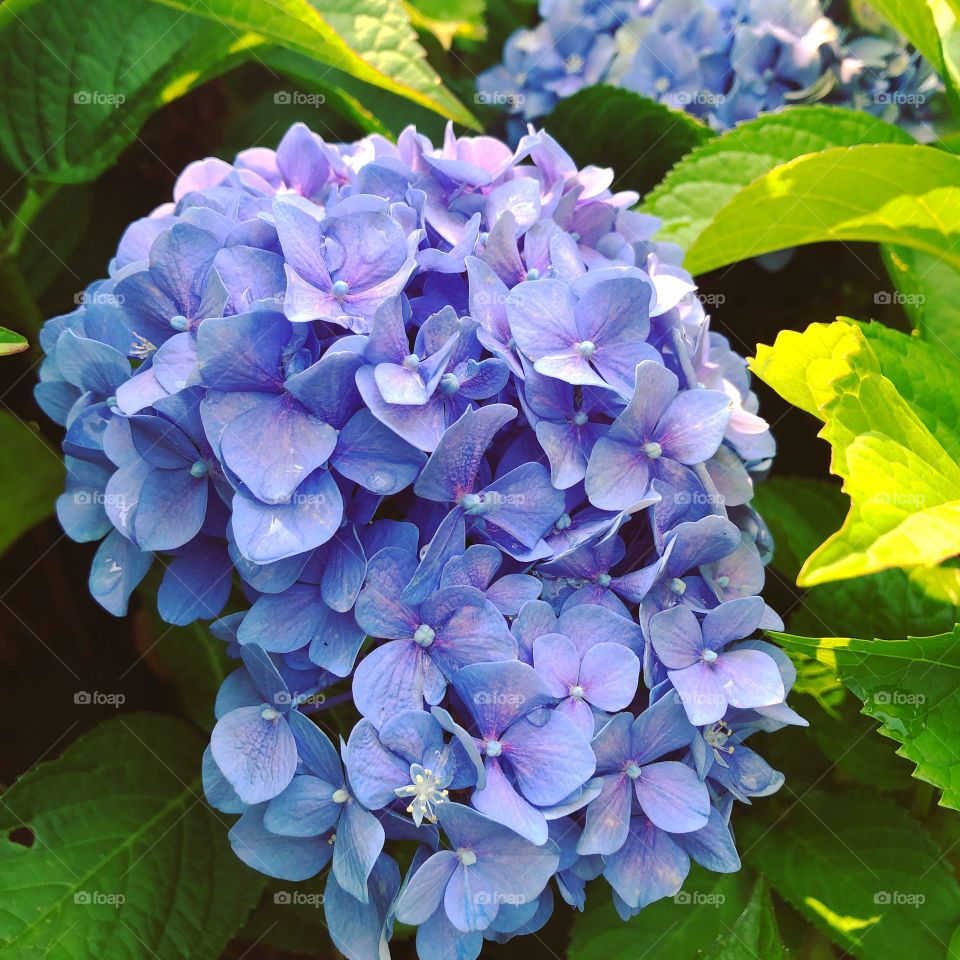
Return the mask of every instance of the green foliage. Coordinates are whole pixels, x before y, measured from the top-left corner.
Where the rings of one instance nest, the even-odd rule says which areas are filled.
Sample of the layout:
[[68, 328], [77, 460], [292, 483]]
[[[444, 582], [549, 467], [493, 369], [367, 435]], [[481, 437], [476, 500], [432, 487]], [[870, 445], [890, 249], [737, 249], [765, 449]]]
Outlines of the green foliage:
[[[687, 250], [704, 233], [739, 193], [756, 180], [796, 158], [834, 147], [862, 144], [912, 143], [910, 136], [898, 128], [858, 111], [822, 106], [797, 107], [763, 116], [738, 126], [694, 150], [681, 161], [648, 196], [643, 210], [662, 219], [663, 225], [657, 236], [677, 243]], [[762, 220], [765, 230], [769, 219], [765, 215]]]
[[955, 268], [960, 268], [960, 185], [960, 157], [930, 147], [884, 144], [830, 149], [777, 166], [745, 187], [723, 208], [689, 248], [685, 264], [695, 275], [748, 258], [792, 246], [824, 241], [870, 241], [901, 244], [938, 256]]
[[947, 945], [960, 914], [960, 890], [950, 868], [929, 836], [899, 804], [864, 790], [816, 791], [794, 798], [773, 828], [751, 818], [741, 818], [740, 840], [745, 859], [767, 874], [774, 890], [851, 955], [862, 960], [901, 960], [906, 956], [927, 959], [946, 958]]
[[0, 326], [0, 357], [7, 356], [22, 352], [28, 348], [29, 344], [27, 340], [19, 334]]
[[[955, 567], [917, 568], [911, 570], [891, 569], [864, 576], [821, 584], [806, 590], [789, 615], [788, 625], [791, 632], [810, 636], [862, 634], [872, 636], [925, 635], [948, 631], [960, 618], [960, 572]], [[824, 481], [787, 477], [774, 477], [757, 486], [754, 504], [771, 528], [776, 546], [772, 566], [784, 581], [794, 584], [805, 559], [842, 523], [847, 502], [839, 487]]]
[[797, 650], [828, 665], [864, 703], [863, 712], [880, 721], [880, 732], [902, 744], [896, 752], [916, 764], [915, 776], [943, 790], [942, 804], [960, 810], [960, 626], [950, 632], [936, 636], [898, 640], [865, 640], [841, 637], [807, 638], [781, 634], [772, 635], [789, 650]]
[[0, 553], [23, 533], [52, 513], [57, 495], [62, 491], [64, 470], [59, 456], [31, 426], [5, 411], [0, 411]]
[[[158, 960], [216, 957], [258, 899], [265, 880], [241, 865], [228, 846], [225, 822], [207, 807], [200, 794], [199, 763], [204, 741], [182, 721], [153, 715], [120, 715], [72, 744], [59, 759], [35, 766], [6, 793], [0, 811], [0, 829], [31, 834], [32, 846], [6, 840], [0, 848], [0, 890], [5, 908], [0, 913], [0, 955], [21, 960], [69, 956], [72, 960], [152, 957]], [[60, 940], [70, 931], [68, 955]]]
[[449, 49], [457, 39], [479, 41], [486, 37], [486, 29], [484, 21], [485, 5], [484, 0], [409, 0], [405, 4], [412, 24], [419, 29], [426, 30], [433, 34], [445, 49]]
[[[744, 872], [728, 875], [710, 874], [695, 865], [681, 891], [674, 898], [656, 901], [627, 923], [620, 921], [606, 891], [597, 890], [594, 896], [603, 896], [603, 903], [592, 904], [586, 912], [575, 916], [568, 953], [570, 960], [633, 960], [638, 956], [650, 960], [665, 960], [697, 956], [707, 960], [750, 960], [759, 954], [749, 952], [752, 944], [769, 944], [775, 940], [775, 926], [761, 891], [758, 904], [753, 904], [750, 881]], [[728, 952], [736, 947], [727, 943], [734, 928], [745, 939], [740, 953]]]
[[883, 246], [884, 262], [899, 294], [897, 298], [921, 337], [938, 348], [942, 348], [954, 355], [960, 355], [960, 273], [937, 256], [903, 246]]
[[320, 81], [329, 66], [468, 125], [474, 123], [470, 114], [441, 84], [426, 60], [402, 7], [391, 0], [333, 0], [314, 4], [304, 0], [206, 0], [200, 4], [179, 0], [92, 0], [82, 6], [71, 0], [11, 0], [0, 9], [0, 149], [12, 167], [38, 178], [69, 184], [91, 179], [111, 164], [153, 111], [199, 84], [274, 45], [310, 57], [310, 71]]
[[[825, 422], [820, 435], [832, 445], [832, 471], [842, 478], [852, 506], [842, 528], [808, 558], [798, 575], [798, 584], [807, 586], [862, 575], [893, 567], [931, 566], [956, 554], [960, 548], [960, 468], [945, 443], [945, 433], [956, 420], [952, 397], [948, 406], [941, 406], [942, 398], [920, 388], [912, 405], [898, 392], [897, 385], [882, 373], [882, 365], [860, 327], [841, 321], [831, 325], [813, 324], [802, 334], [785, 330], [772, 348], [760, 345], [751, 366], [756, 374], [790, 402]], [[911, 351], [912, 338], [900, 336], [902, 350], [913, 354], [910, 368], [914, 377], [936, 376], [931, 360]]]
[[579, 165], [593, 164], [613, 168], [617, 176], [616, 188], [632, 189], [644, 194], [687, 152], [711, 139], [711, 131], [689, 114], [675, 110], [628, 90], [601, 85], [586, 88], [569, 98], [562, 100], [545, 122], [546, 128], [570, 153]]

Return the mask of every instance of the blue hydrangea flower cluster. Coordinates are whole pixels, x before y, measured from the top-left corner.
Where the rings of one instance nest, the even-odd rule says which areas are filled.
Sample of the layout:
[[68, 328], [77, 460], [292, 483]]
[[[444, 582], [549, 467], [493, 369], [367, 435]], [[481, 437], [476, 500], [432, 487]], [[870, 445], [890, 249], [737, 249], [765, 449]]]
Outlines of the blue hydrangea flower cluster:
[[[89, 582], [95, 598], [117, 615], [154, 560], [164, 566], [158, 609], [172, 624], [207, 618], [240, 664], [222, 686], [202, 774], [211, 805], [239, 817], [229, 834], [238, 857], [269, 876], [300, 882], [326, 871], [325, 912], [334, 943], [351, 960], [376, 959], [396, 922], [415, 925], [423, 960], [476, 958], [485, 939], [502, 941], [544, 925], [557, 898], [582, 909], [588, 882], [603, 877], [623, 918], [680, 889], [692, 860], [719, 872], [740, 866], [729, 822], [733, 803], [775, 792], [783, 778], [744, 742], [754, 733], [804, 721], [784, 703], [796, 675], [784, 654], [754, 635], [783, 625], [760, 597], [771, 541], [749, 500], [775, 451], [741, 358], [713, 331], [678, 249], [653, 241], [656, 221], [631, 210], [636, 194], [610, 192], [611, 170], [577, 167], [547, 133], [530, 132], [513, 151], [493, 137], [446, 138], [439, 148], [409, 127], [395, 145], [374, 135], [351, 145], [330, 145], [298, 123], [278, 146], [192, 165], [178, 178], [172, 203], [128, 227], [105, 279], [92, 285], [77, 309], [46, 324], [39, 403], [66, 428], [67, 490], [58, 503], [61, 522], [75, 540], [101, 540]], [[404, 843], [414, 851], [403, 879], [393, 853]], [[244, 609], [221, 616], [236, 581]]]
[[893, 34], [869, 33], [862, 29], [846, 31], [825, 15], [819, 0], [587, 0], [540, 0], [541, 22], [532, 29], [518, 29], [506, 41], [502, 63], [479, 76], [477, 100], [502, 106], [518, 120], [529, 121], [549, 114], [559, 100], [599, 82], [625, 88], [690, 113], [721, 130], [789, 104], [820, 102], [856, 108], [911, 128], [922, 137], [943, 87], [938, 77], [918, 53]]

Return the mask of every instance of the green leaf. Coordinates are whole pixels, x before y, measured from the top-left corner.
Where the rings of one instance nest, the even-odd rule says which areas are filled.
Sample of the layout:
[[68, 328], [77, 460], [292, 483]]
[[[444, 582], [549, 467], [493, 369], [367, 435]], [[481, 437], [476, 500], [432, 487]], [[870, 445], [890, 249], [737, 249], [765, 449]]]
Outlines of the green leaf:
[[417, 29], [429, 31], [437, 38], [443, 48], [449, 50], [455, 39], [482, 41], [486, 36], [486, 29], [484, 21], [485, 0], [408, 0], [404, 4], [412, 23]]
[[[911, 766], [893, 753], [887, 740], [877, 735], [879, 728], [878, 722], [860, 712], [860, 702], [849, 694], [833, 713], [805, 714], [810, 721], [808, 737], [831, 763], [831, 773], [838, 779], [846, 778], [882, 791], [904, 791], [916, 785], [911, 779]], [[830, 667], [813, 660], [831, 673]]]
[[956, 20], [950, 8], [950, 3], [939, 0], [871, 0], [870, 5], [904, 36], [915, 47], [940, 75], [956, 86], [956, 72], [952, 57], [947, 54], [953, 43], [952, 34], [956, 27]]
[[761, 877], [756, 883], [746, 906], [733, 925], [704, 956], [704, 960], [755, 960], [759, 958], [766, 960], [783, 960], [786, 954], [780, 935], [766, 878]]
[[62, 492], [64, 468], [59, 456], [46, 442], [33, 427], [6, 412], [0, 411], [0, 552], [4, 551], [13, 541], [53, 512], [56, 497]]
[[789, 650], [797, 650], [829, 666], [864, 704], [862, 712], [880, 722], [880, 732], [901, 744], [896, 753], [915, 763], [914, 776], [943, 790], [941, 804], [960, 810], [960, 626], [951, 631], [937, 636], [896, 640], [866, 640], [842, 637], [809, 638], [783, 634], [770, 634]]
[[569, 98], [562, 100], [550, 116], [545, 119], [544, 126], [570, 153], [578, 165], [595, 164], [616, 170], [616, 188], [636, 190], [643, 194], [659, 181], [670, 167], [689, 151], [713, 137], [711, 131], [688, 114], [675, 110], [628, 90], [600, 85], [586, 88]]
[[[924, 252], [897, 245], [885, 245], [881, 249], [887, 269], [897, 289], [896, 301], [903, 307], [913, 325], [924, 340], [955, 355], [960, 355], [960, 273], [938, 257]], [[892, 299], [891, 295], [885, 292], [884, 297]]]
[[[788, 616], [789, 632], [808, 635], [863, 635], [878, 636], [926, 635], [949, 631], [960, 618], [960, 570], [951, 566], [934, 568], [892, 569], [852, 579], [820, 584], [805, 591]], [[772, 531], [775, 547], [771, 568], [787, 582], [794, 583], [806, 558], [842, 523], [847, 502], [839, 486], [822, 481], [789, 477], [773, 477], [756, 486], [754, 504]], [[823, 680], [823, 667], [809, 671]]]
[[312, 0], [215, 0], [152, 0], [215, 22], [240, 34], [251, 33], [278, 45], [306, 55], [373, 85], [402, 95], [410, 100], [470, 127], [477, 127], [476, 121], [467, 109], [446, 89], [427, 61], [404, 9], [396, 0]]
[[902, 130], [867, 114], [842, 108], [819, 106], [798, 106], [744, 123], [699, 147], [681, 161], [646, 199], [643, 210], [660, 218], [663, 223], [657, 238], [674, 242], [687, 250], [733, 198], [750, 183], [779, 166], [798, 157], [833, 147], [880, 143], [912, 143], [912, 138]]
[[394, 138], [410, 123], [416, 124], [417, 130], [435, 138], [442, 137], [444, 121], [439, 115], [383, 89], [372, 86], [333, 68], [318, 70], [316, 62], [305, 56], [289, 50], [273, 47], [262, 52], [258, 58], [270, 68], [284, 74], [305, 90], [319, 92], [326, 97], [326, 105], [352, 121], [362, 130], [379, 133]]
[[[676, 896], [658, 901], [648, 906], [636, 917], [625, 923], [620, 920], [608, 896], [590, 901], [586, 913], [575, 913], [567, 955], [570, 960], [635, 960], [639, 957], [649, 960], [670, 960], [698, 956], [729, 934], [749, 905], [751, 884], [744, 872], [719, 876], [694, 865], [681, 891]], [[745, 953], [742, 960], [753, 960], [750, 954]]]
[[227, 823], [207, 807], [200, 791], [199, 771], [203, 740], [189, 725], [170, 717], [123, 714], [73, 743], [59, 759], [36, 766], [8, 790], [0, 807], [0, 830], [32, 834], [32, 846], [7, 840], [0, 848], [0, 954], [21, 960], [68, 956], [73, 960], [100, 957], [215, 960], [258, 899], [265, 880], [236, 859], [226, 839]]
[[[861, 327], [839, 321], [831, 325], [813, 324], [803, 333], [782, 331], [773, 348], [759, 345], [750, 369], [790, 402], [825, 422], [820, 434], [832, 447], [831, 471], [844, 479], [843, 489], [851, 497], [851, 508], [842, 528], [808, 558], [797, 579], [803, 587], [895, 567], [932, 566], [960, 552], [960, 467], [943, 443], [952, 422], [957, 424], [953, 400], [941, 410], [926, 391], [918, 391], [914, 403], [926, 406], [932, 430], [884, 373]], [[909, 369], [914, 380], [938, 376], [927, 356], [913, 355]], [[901, 349], [912, 353], [912, 338], [901, 335]], [[942, 366], [953, 362], [941, 357]]]
[[383, 88], [466, 125], [476, 125], [471, 115], [443, 86], [429, 64], [403, 9], [395, 0], [329, 0], [315, 5], [307, 0], [203, 0], [91, 0], [81, 5], [72, 0], [11, 0], [0, 6], [0, 151], [16, 169], [43, 180], [72, 183], [91, 179], [108, 167], [134, 138], [150, 113], [204, 81], [250, 58], [271, 43], [309, 57], [311, 72], [319, 82], [331, 66], [375, 86]]
[[740, 846], [745, 857], [767, 875], [775, 891], [834, 940], [845, 951], [862, 960], [901, 960], [905, 957], [943, 958], [960, 913], [960, 890], [950, 868], [932, 838], [896, 803], [864, 790], [814, 791], [796, 799], [772, 827], [747, 817], [739, 821]]
[[0, 357], [6, 356], [22, 352], [28, 349], [29, 345], [28, 341], [21, 335], [4, 327], [0, 327]]
[[960, 157], [927, 146], [884, 144], [830, 149], [777, 166], [737, 193], [695, 240], [684, 263], [695, 275], [758, 255], [809, 243], [832, 241], [870, 241], [902, 244], [938, 256], [957, 269], [960, 263]]
[[0, 7], [0, 150], [14, 168], [40, 179], [69, 183], [91, 179], [111, 164], [123, 148], [132, 141], [149, 115], [161, 104], [189, 90], [202, 75], [220, 63], [224, 69], [232, 63], [227, 52], [242, 41], [221, 26], [142, 0], [88, 0], [83, 5], [70, 0], [10, 0]]

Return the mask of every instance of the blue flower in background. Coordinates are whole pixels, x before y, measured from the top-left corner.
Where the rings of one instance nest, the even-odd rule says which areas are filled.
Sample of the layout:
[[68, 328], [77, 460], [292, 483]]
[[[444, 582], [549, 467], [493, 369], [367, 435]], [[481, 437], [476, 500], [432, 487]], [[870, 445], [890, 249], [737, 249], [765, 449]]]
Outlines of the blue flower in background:
[[794, 104], [823, 102], [863, 110], [904, 126], [922, 140], [930, 140], [930, 123], [938, 116], [942, 82], [917, 53], [895, 34], [879, 35], [857, 28], [846, 31], [828, 17], [820, 0], [659, 0], [601, 4], [579, 0], [540, 0], [540, 22], [531, 29], [518, 29], [506, 40], [502, 62], [478, 77], [478, 101], [497, 106], [511, 117], [511, 129], [551, 113], [560, 100], [596, 83], [621, 87], [695, 115], [716, 129], [727, 129], [744, 120]]
[[[398, 922], [416, 924], [419, 955], [477, 957], [485, 939], [500, 942], [541, 929], [561, 900], [579, 909], [604, 884], [624, 918], [680, 887], [692, 860], [721, 873], [740, 865], [728, 824], [732, 803], [771, 794], [783, 781], [745, 739], [801, 720], [784, 701], [796, 677], [786, 656], [753, 635], [780, 622], [760, 598], [771, 541], [750, 500], [775, 451], [743, 361], [710, 326], [678, 248], [656, 242], [656, 221], [627, 209], [637, 196], [611, 193], [612, 171], [578, 167], [549, 135], [531, 130], [514, 150], [492, 137], [446, 137], [438, 148], [411, 127], [393, 145], [378, 137], [336, 146], [296, 124], [278, 147], [190, 165], [175, 185], [174, 200], [127, 228], [108, 271], [74, 312], [47, 323], [37, 401], [63, 427], [68, 480], [57, 511], [68, 536], [98, 545], [89, 580], [93, 597], [118, 616], [155, 560], [165, 567], [157, 608], [171, 624], [205, 620], [242, 666], [223, 681], [201, 774], [210, 805], [234, 817], [231, 847], [254, 870], [295, 883], [326, 872], [325, 904], [332, 940], [352, 960], [376, 956]], [[627, 42], [634, 6], [561, 2], [543, 8], [570, 32], [551, 46], [538, 81], [553, 100], [624, 62], [674, 83], [689, 44], [719, 43], [732, 9], [663, 3], [648, 27], [670, 41], [645, 52]], [[697, 83], [723, 88], [734, 66], [700, 60]], [[775, 76], [805, 81], [787, 43], [775, 57]], [[677, 47], [677, 70], [668, 77], [649, 55]], [[535, 48], [512, 53], [533, 77]], [[746, 56], [740, 71], [772, 79]]]

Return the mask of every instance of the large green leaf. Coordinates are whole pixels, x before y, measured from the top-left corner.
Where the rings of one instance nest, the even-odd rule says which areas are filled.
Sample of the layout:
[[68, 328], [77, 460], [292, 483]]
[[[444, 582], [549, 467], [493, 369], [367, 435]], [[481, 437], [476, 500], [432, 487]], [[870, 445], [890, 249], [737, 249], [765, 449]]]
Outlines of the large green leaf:
[[571, 154], [577, 163], [612, 167], [617, 174], [616, 187], [646, 193], [684, 154], [713, 137], [711, 131], [687, 113], [675, 110], [628, 90], [601, 85], [583, 89], [572, 97], [562, 100], [554, 111], [544, 122], [545, 127]]
[[62, 490], [64, 469], [59, 456], [33, 428], [9, 413], [0, 411], [0, 553], [23, 533], [53, 512], [56, 497]]
[[0, 150], [14, 167], [38, 178], [65, 183], [87, 180], [104, 170], [136, 135], [148, 116], [159, 106], [183, 94], [198, 83], [228, 69], [273, 44], [309, 57], [309, 70], [319, 83], [331, 67], [471, 126], [473, 117], [443, 86], [429, 64], [401, 5], [392, 0], [271, 0], [270, 4], [254, 0], [119, 0], [9, 0], [0, 7]]
[[829, 666], [849, 689], [863, 701], [863, 712], [879, 721], [881, 733], [902, 745], [895, 752], [916, 764], [914, 776], [941, 788], [943, 805], [960, 810], [960, 627], [955, 627], [951, 632], [935, 636], [897, 640], [866, 640], [842, 637], [809, 638], [783, 634], [772, 634], [788, 650], [801, 652]]
[[487, 34], [484, 20], [485, 0], [405, 0], [404, 4], [414, 26], [421, 30], [426, 30], [434, 34], [445, 49], [450, 49], [455, 39], [476, 41], [483, 40]]
[[960, 158], [929, 146], [881, 144], [830, 149], [777, 166], [737, 193], [690, 246], [685, 263], [692, 273], [701, 273], [748, 258], [792, 246], [825, 241], [870, 241], [901, 244], [938, 256], [955, 268], [960, 268]]
[[844, 951], [862, 960], [901, 960], [905, 957], [946, 960], [948, 943], [960, 915], [960, 890], [946, 860], [928, 834], [896, 803], [864, 790], [815, 791], [796, 798], [771, 827], [753, 818], [741, 818], [739, 832], [742, 855], [765, 873], [776, 891], [839, 944]]
[[[923, 339], [955, 356], [960, 356], [960, 272], [937, 256], [922, 251], [896, 245], [882, 247], [885, 264], [897, 290], [896, 300], [903, 308]], [[882, 291], [875, 295], [885, 302], [894, 299], [892, 291]]]
[[402, 95], [412, 101], [468, 126], [476, 126], [476, 122], [468, 110], [447, 90], [428, 63], [403, 6], [395, 0], [311, 0], [220, 0], [151, 0], [215, 22], [240, 35], [250, 33], [318, 60], [318, 72], [329, 65], [373, 85]]
[[[681, 891], [674, 897], [658, 901], [645, 908], [638, 916], [625, 923], [621, 921], [608, 897], [589, 902], [587, 912], [575, 914], [568, 953], [569, 960], [636, 960], [637, 956], [649, 960], [672, 960], [696, 956], [714, 958], [707, 951], [724, 940], [750, 905], [751, 884], [744, 872], [728, 875], [713, 874], [694, 866]], [[756, 955], [745, 951], [741, 954], [717, 954], [725, 959], [752, 960]], [[762, 930], [769, 927], [763, 920]], [[754, 929], [759, 931], [762, 926], [758, 923]]]
[[[842, 636], [860, 634], [874, 636], [928, 635], [948, 631], [960, 618], [960, 571], [954, 566], [931, 568], [891, 569], [860, 577], [820, 584], [807, 590], [789, 612], [788, 629], [794, 634]], [[756, 486], [754, 504], [772, 531], [775, 549], [771, 567], [774, 575], [793, 585], [806, 558], [841, 525], [848, 505], [840, 487], [823, 481], [790, 477], [774, 477]]]
[[73, 0], [10, 0], [0, 7], [0, 149], [12, 166], [35, 177], [65, 183], [91, 179], [111, 164], [122, 149], [133, 140], [145, 120], [161, 103], [187, 91], [201, 75], [222, 61], [226, 67], [230, 48], [246, 42], [217, 24], [142, 0], [89, 0], [81, 5]]
[[60, 758], [37, 766], [8, 789], [0, 806], [0, 829], [24, 840], [28, 830], [32, 843], [5, 841], [0, 849], [0, 955], [19, 960], [65, 957], [75, 960], [138, 960], [142, 958], [215, 960], [256, 902], [265, 880], [245, 867], [230, 851], [223, 819], [208, 808], [201, 794], [199, 772], [203, 740], [181, 720], [153, 715], [120, 715], [74, 743]]
[[681, 161], [646, 199], [643, 210], [662, 219], [662, 226], [657, 238], [675, 242], [687, 250], [724, 208], [743, 188], [780, 165], [799, 157], [833, 147], [885, 143], [912, 143], [910, 136], [898, 128], [865, 113], [826, 106], [797, 106], [783, 112], [765, 115], [744, 123], [699, 147]]
[[[954, 458], [955, 443], [945, 445], [952, 426], [956, 431], [956, 408], [952, 401], [941, 409], [926, 391], [918, 391], [917, 409], [905, 399], [886, 375], [861, 328], [851, 323], [838, 322], [830, 325], [812, 324], [804, 333], [782, 331], [773, 347], [759, 346], [750, 366], [757, 375], [790, 402], [825, 422], [821, 434], [832, 446], [831, 470], [844, 480], [843, 490], [851, 497], [851, 509], [842, 528], [808, 558], [797, 579], [802, 586], [862, 575], [893, 567], [933, 566], [960, 551], [960, 467]], [[908, 368], [915, 380], [938, 376], [931, 358], [918, 354], [912, 357]], [[911, 354], [913, 339], [901, 334], [901, 350]], [[928, 422], [917, 415], [922, 401]], [[952, 361], [943, 356], [938, 363], [947, 367]]]

